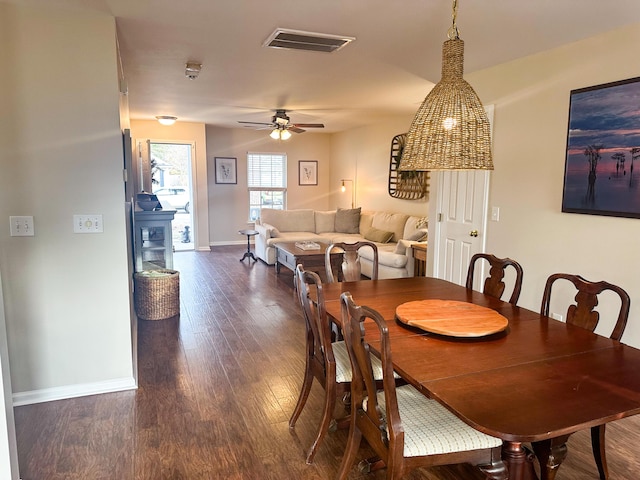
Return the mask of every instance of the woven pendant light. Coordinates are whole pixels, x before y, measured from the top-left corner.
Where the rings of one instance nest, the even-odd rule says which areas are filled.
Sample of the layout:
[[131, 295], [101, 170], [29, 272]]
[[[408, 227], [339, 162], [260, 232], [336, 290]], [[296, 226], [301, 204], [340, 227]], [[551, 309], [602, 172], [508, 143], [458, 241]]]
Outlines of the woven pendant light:
[[460, 170], [475, 169], [493, 170], [491, 148], [490, 125], [486, 112], [473, 88], [463, 79], [464, 41], [460, 39], [456, 24], [457, 0], [453, 1], [453, 24], [449, 31], [449, 40], [445, 41], [443, 46], [442, 77], [427, 96], [417, 112], [406, 137], [406, 141], [398, 171]]

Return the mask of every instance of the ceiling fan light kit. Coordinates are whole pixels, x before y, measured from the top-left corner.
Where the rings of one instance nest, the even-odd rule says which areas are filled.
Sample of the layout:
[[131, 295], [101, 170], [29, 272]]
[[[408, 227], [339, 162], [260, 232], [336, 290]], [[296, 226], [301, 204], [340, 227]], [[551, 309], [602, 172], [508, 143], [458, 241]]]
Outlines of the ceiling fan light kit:
[[304, 128], [324, 128], [324, 124], [318, 123], [308, 124], [304, 123], [290, 123], [290, 118], [284, 109], [278, 109], [272, 117], [271, 123], [261, 122], [237, 121], [247, 127], [252, 127], [260, 130], [263, 129], [267, 129], [271, 130], [270, 137], [274, 139], [287, 140], [292, 136], [290, 132], [297, 133], [301, 133], [305, 132]]
[[292, 136], [290, 132], [286, 129], [282, 128], [275, 128], [270, 132], [270, 137], [276, 140], [287, 140]]
[[398, 171], [465, 170], [478, 169], [493, 170], [491, 147], [490, 124], [486, 112], [473, 88], [463, 79], [464, 61], [464, 41], [460, 39], [456, 23], [457, 9], [457, 0], [453, 0], [453, 23], [448, 32], [448, 40], [443, 43], [442, 78], [429, 93], [415, 115], [407, 135]]

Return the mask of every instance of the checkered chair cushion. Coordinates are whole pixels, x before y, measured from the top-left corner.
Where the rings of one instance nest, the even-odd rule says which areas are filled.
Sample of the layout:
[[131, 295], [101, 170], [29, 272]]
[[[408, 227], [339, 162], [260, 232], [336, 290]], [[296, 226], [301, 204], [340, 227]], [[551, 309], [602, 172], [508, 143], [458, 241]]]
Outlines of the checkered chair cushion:
[[[502, 440], [480, 432], [465, 423], [446, 409], [435, 400], [429, 399], [410, 385], [396, 388], [400, 417], [405, 434], [404, 457], [432, 455], [497, 447], [502, 445]], [[386, 412], [384, 392], [379, 392], [378, 397], [379, 406]], [[363, 403], [364, 409], [367, 403]]]
[[[332, 343], [333, 352], [336, 363], [336, 380], [338, 383], [347, 382], [351, 382], [352, 378], [352, 373], [350, 361], [346, 345], [344, 341], [340, 341]], [[372, 367], [375, 380], [382, 380], [382, 367], [380, 359], [374, 355], [370, 355], [371, 359]], [[400, 378], [394, 371], [394, 378]]]

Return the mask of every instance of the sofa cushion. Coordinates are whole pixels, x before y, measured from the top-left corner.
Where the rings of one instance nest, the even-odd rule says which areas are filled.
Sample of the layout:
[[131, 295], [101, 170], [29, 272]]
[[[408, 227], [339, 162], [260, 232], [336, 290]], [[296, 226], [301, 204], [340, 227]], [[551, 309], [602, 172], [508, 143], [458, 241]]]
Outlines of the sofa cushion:
[[364, 240], [363, 236], [359, 234], [350, 234], [335, 232], [328, 232], [320, 235], [323, 241], [328, 244], [341, 242], [348, 243], [355, 243]]
[[[395, 253], [396, 244], [388, 244], [384, 245], [378, 245], [379, 266], [386, 266], [396, 268], [405, 268], [408, 259], [407, 255]], [[361, 248], [359, 251], [359, 255], [364, 259], [372, 261], [373, 257], [373, 251], [369, 248]]]
[[394, 233], [389, 231], [378, 229], [372, 226], [364, 235], [365, 239], [373, 242], [382, 243], [388, 243], [392, 238]]
[[405, 224], [404, 231], [402, 238], [408, 239], [414, 234], [416, 230], [426, 230], [428, 227], [428, 221], [427, 217], [413, 216], [409, 216]]
[[315, 211], [315, 233], [334, 232], [335, 228], [336, 210], [332, 211]]
[[261, 211], [260, 221], [271, 225], [281, 232], [301, 232], [299, 231], [315, 232], [315, 219], [314, 210], [309, 209], [289, 210], [279, 210], [264, 208]]
[[422, 228], [422, 229], [415, 230], [412, 234], [408, 236], [407, 240], [416, 241], [422, 241], [427, 239], [428, 233], [428, 232], [426, 228]]
[[387, 231], [391, 231], [394, 233], [391, 241], [396, 242], [402, 238], [404, 234], [405, 224], [410, 215], [405, 214], [384, 212], [375, 212], [373, 216], [372, 227]]
[[367, 212], [361, 212], [360, 218], [359, 231], [362, 234], [372, 227], [373, 217], [373, 216], [375, 212], [369, 211], [365, 211]]
[[336, 213], [335, 222], [335, 231], [342, 233], [359, 233], [361, 207], [352, 209], [338, 209]]
[[281, 232], [279, 237], [273, 237], [266, 240], [266, 246], [273, 246], [276, 244], [286, 242], [313, 241], [316, 242], [320, 241], [321, 242], [323, 241], [322, 237], [316, 234], [308, 232]]

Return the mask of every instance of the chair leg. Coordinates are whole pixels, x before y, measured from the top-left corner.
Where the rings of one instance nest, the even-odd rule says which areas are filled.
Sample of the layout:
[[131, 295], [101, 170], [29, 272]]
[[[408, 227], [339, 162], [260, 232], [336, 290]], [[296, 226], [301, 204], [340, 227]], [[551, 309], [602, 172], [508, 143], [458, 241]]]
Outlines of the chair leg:
[[591, 428], [591, 435], [593, 455], [598, 469], [600, 480], [608, 480], [608, 468], [606, 460], [605, 441], [605, 429], [606, 425], [602, 425]]
[[360, 445], [362, 434], [359, 429], [355, 425], [355, 416], [352, 416], [352, 420], [349, 431], [347, 443], [343, 457], [336, 479], [338, 480], [342, 480], [346, 479], [352, 467], [358, 450]]
[[296, 406], [290, 418], [289, 423], [289, 428], [294, 428], [296, 422], [304, 407], [309, 396], [314, 376], [311, 372], [311, 368], [307, 361], [304, 375], [302, 387], [300, 392]]
[[373, 456], [375, 457], [370, 457], [359, 462], [358, 467], [358, 471], [363, 474], [367, 474], [386, 468], [385, 462], [377, 456]]
[[334, 389], [329, 388], [325, 390], [325, 402], [322, 417], [317, 435], [315, 440], [308, 452], [306, 460], [306, 464], [312, 464], [317, 450], [329, 430], [330, 425], [333, 418], [333, 412], [335, 407], [336, 393]]

